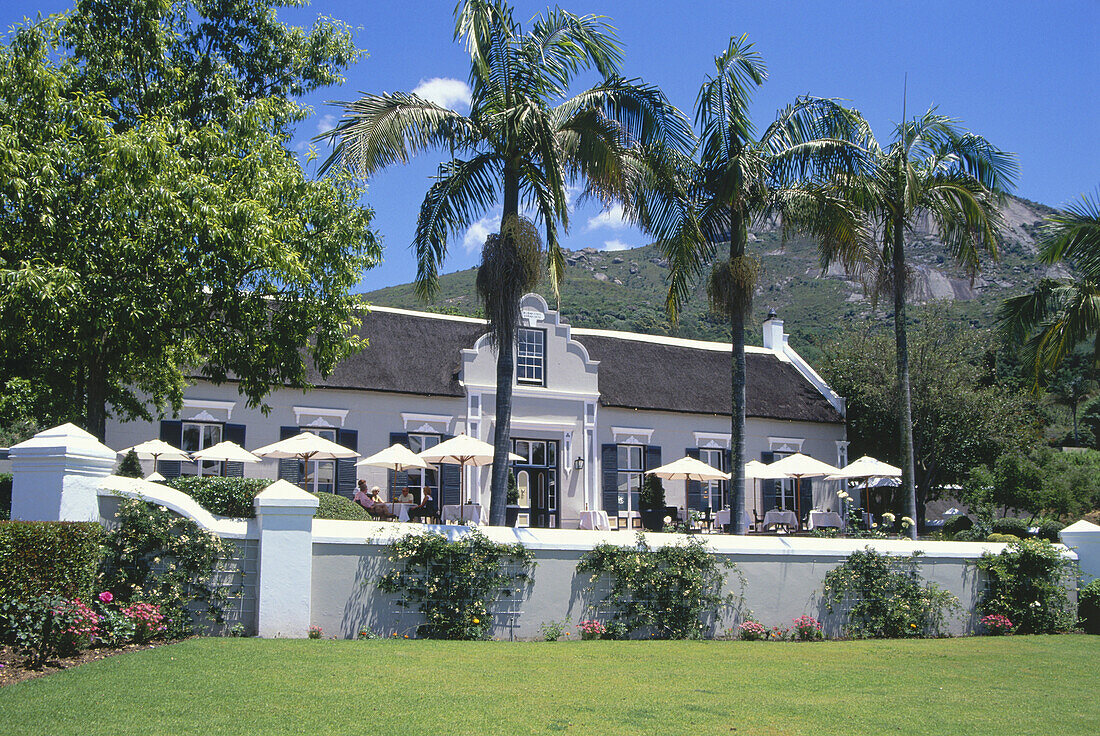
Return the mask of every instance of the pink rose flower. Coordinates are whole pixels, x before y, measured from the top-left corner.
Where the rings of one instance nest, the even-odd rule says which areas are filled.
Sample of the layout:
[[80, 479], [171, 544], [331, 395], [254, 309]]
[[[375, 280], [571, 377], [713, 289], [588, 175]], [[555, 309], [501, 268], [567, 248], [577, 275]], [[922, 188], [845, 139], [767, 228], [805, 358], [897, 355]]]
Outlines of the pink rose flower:
[[103, 603], [109, 603], [113, 601], [113, 594], [109, 591], [103, 591], [98, 595], [98, 599]]

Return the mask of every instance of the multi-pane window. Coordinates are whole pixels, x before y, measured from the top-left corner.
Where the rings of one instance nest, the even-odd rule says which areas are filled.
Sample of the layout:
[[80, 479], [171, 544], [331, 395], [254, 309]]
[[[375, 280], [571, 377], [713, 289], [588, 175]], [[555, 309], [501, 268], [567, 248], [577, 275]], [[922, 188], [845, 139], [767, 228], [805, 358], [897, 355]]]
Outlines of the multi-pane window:
[[[323, 492], [336, 493], [336, 460], [314, 460], [308, 462], [308, 469], [305, 462], [299, 461], [300, 472], [307, 490], [316, 493]], [[336, 442], [336, 429], [331, 429], [308, 427], [303, 427], [301, 431], [315, 434], [332, 442]]]
[[[728, 485], [728, 481], [708, 481], [701, 483], [701, 497], [703, 506], [716, 510], [724, 507]], [[708, 465], [724, 472], [728, 472], [726, 465], [726, 451], [722, 449], [715, 449], [701, 448], [700, 453], [700, 460]]]
[[[181, 449], [189, 453], [205, 449], [221, 442], [223, 438], [223, 425], [214, 423], [183, 422], [182, 428]], [[213, 476], [222, 475], [222, 463], [218, 461], [201, 461], [196, 463], [180, 463], [180, 473], [186, 475]]]
[[[776, 495], [776, 506], [781, 509], [791, 510], [795, 510], [796, 506], [795, 498], [796, 490], [795, 481], [790, 479], [770, 481], [775, 483]], [[783, 452], [775, 452], [773, 462], [788, 456], [793, 453]]]
[[618, 471], [618, 503], [620, 511], [638, 511], [640, 507], [640, 492], [643, 480], [644, 462], [643, 447], [639, 445], [631, 445], [619, 444], [618, 449], [617, 467]]
[[545, 377], [545, 332], [539, 329], [525, 328], [518, 328], [517, 335], [516, 374], [518, 383], [544, 385]]
[[[432, 497], [439, 504], [439, 471], [437, 466], [431, 466], [425, 469], [410, 468], [407, 472], [407, 486], [419, 503], [423, 496], [423, 492], [425, 488], [429, 489]], [[436, 434], [408, 434], [408, 447], [416, 454], [440, 444], [440, 436]], [[396, 489], [398, 493], [402, 489]]]

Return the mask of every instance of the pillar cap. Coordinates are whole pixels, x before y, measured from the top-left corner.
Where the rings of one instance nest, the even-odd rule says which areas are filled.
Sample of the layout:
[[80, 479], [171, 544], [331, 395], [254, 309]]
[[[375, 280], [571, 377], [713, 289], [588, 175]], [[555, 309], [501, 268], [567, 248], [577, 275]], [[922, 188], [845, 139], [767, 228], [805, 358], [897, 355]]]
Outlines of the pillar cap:
[[291, 508], [316, 509], [320, 506], [318, 498], [285, 480], [281, 479], [271, 484], [254, 497], [254, 505], [257, 510], [271, 508]]
[[114, 464], [118, 454], [102, 443], [93, 435], [71, 423], [66, 423], [38, 433], [29, 439], [15, 445], [9, 449], [9, 458], [16, 462], [19, 458], [61, 455], [74, 455], [108, 460]]

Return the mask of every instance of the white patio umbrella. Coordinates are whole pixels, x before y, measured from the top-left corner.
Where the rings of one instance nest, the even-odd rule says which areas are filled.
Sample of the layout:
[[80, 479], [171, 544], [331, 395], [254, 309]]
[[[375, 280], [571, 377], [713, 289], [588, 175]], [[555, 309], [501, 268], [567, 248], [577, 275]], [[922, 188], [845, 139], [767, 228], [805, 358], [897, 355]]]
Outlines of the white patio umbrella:
[[132, 450], [140, 457], [152, 457], [154, 465], [152, 470], [157, 471], [157, 465], [159, 458], [171, 461], [192, 462], [191, 457], [183, 451], [159, 439], [154, 439], [120, 450], [118, 454], [123, 455], [127, 454]]
[[[901, 469], [866, 455], [850, 463], [837, 473], [826, 478], [828, 480], [863, 480], [864, 482], [856, 487], [860, 490], [869, 490], [875, 488], [898, 486], [898, 483], [873, 483], [872, 481], [880, 479], [900, 479], [902, 473]], [[868, 502], [861, 497], [861, 503], [866, 510]]]
[[430, 465], [404, 445], [397, 443], [386, 449], [358, 461], [355, 466], [363, 466], [380, 467], [396, 471], [405, 470], [409, 468], [417, 468], [426, 469]]
[[729, 480], [731, 475], [711, 466], [696, 458], [686, 456], [673, 462], [645, 472], [646, 475], [650, 475], [669, 480], [681, 480], [702, 482], [716, 480]]
[[[757, 482], [759, 480], [770, 480], [783, 479], [787, 477], [785, 474], [775, 472], [769, 469], [769, 465], [757, 460], [750, 460], [745, 465], [745, 476], [746, 480], [750, 479], [754, 481], [754, 504], [756, 503], [755, 499], [759, 489]], [[754, 516], [756, 514], [754, 505]]]
[[224, 441], [192, 453], [192, 457], [197, 461], [253, 463], [263, 462], [260, 458], [232, 441]]
[[802, 477], [818, 477], [834, 475], [840, 472], [840, 469], [801, 453], [795, 453], [772, 463], [766, 466], [769, 472], [781, 473], [783, 477], [796, 479], [796, 492], [795, 496], [796, 512], [801, 524], [800, 487]]
[[[465, 486], [464, 469], [467, 465], [472, 466], [481, 466], [493, 464], [494, 450], [493, 445], [469, 436], [463, 433], [419, 453], [419, 458], [429, 463], [457, 464], [461, 466], [460, 477], [461, 488], [460, 501], [465, 502]], [[513, 453], [508, 453], [508, 460], [523, 460], [523, 458]]]
[[864, 456], [848, 464], [832, 475], [827, 477], [828, 480], [838, 480], [901, 477], [901, 469], [869, 456]]
[[343, 446], [310, 432], [303, 432], [290, 438], [264, 446], [253, 451], [253, 454], [265, 458], [286, 459], [297, 458], [307, 463], [306, 486], [309, 482], [308, 469], [308, 462], [312, 460], [330, 460], [347, 459], [359, 457], [360, 453]]

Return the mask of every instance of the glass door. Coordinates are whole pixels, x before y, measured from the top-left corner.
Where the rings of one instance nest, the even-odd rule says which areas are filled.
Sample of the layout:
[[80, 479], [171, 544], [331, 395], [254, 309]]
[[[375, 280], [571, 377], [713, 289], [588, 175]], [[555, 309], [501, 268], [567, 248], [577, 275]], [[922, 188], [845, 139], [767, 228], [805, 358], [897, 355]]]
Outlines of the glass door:
[[519, 515], [526, 514], [530, 527], [549, 528], [559, 527], [560, 522], [558, 483], [558, 446], [556, 441], [513, 439], [513, 452], [524, 459], [512, 462], [518, 492], [517, 511]]

